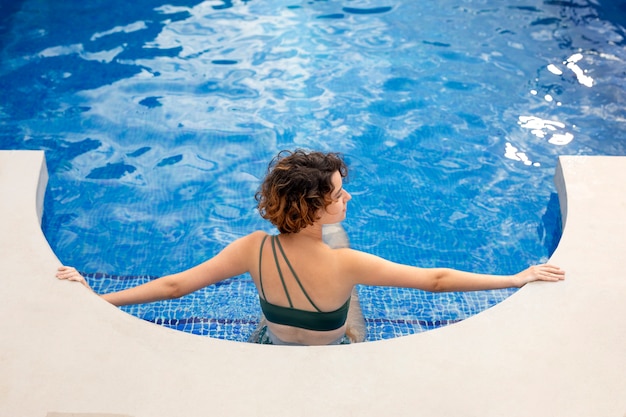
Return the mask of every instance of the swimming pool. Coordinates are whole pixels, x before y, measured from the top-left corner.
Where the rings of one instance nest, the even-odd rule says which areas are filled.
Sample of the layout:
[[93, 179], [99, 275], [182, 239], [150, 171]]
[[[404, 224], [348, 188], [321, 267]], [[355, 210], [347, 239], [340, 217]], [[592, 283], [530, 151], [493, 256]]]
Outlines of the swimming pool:
[[[3, 149], [46, 149], [50, 177], [43, 230], [61, 261], [93, 274], [92, 284], [99, 290], [130, 285], [201, 262], [233, 239], [257, 228], [272, 231], [255, 213], [253, 195], [269, 160], [279, 149], [301, 147], [344, 152], [352, 170], [348, 186], [353, 196], [345, 226], [353, 246], [397, 261], [428, 266], [441, 265], [482, 272], [510, 273], [547, 258], [561, 233], [552, 179], [557, 154], [624, 155], [624, 11], [585, 1], [565, 3], [531, 1], [516, 6], [494, 1], [398, 1], [294, 2], [256, 1], [98, 2], [45, 5], [33, 0], [3, 5], [0, 26], [2, 110], [0, 145]], [[462, 294], [427, 294], [419, 291], [382, 288], [359, 288], [370, 341], [407, 334], [462, 320], [506, 298], [512, 290]], [[186, 331], [243, 341], [259, 314], [253, 287], [244, 276], [176, 301], [127, 308], [132, 314]]]

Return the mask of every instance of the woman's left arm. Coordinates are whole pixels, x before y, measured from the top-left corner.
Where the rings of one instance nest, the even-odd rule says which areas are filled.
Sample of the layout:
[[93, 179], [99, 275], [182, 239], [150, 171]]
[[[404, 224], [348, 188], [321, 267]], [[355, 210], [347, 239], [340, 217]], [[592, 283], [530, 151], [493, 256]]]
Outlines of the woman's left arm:
[[[145, 303], [168, 299], [178, 298], [202, 288], [228, 278], [239, 275], [249, 271], [250, 255], [252, 246], [256, 240], [255, 236], [258, 232], [239, 239], [230, 244], [214, 257], [196, 266], [181, 272], [159, 278], [138, 286], [115, 292], [102, 295], [103, 299], [117, 306]], [[73, 267], [61, 266], [56, 274], [57, 278], [80, 282], [89, 288], [86, 281]]]

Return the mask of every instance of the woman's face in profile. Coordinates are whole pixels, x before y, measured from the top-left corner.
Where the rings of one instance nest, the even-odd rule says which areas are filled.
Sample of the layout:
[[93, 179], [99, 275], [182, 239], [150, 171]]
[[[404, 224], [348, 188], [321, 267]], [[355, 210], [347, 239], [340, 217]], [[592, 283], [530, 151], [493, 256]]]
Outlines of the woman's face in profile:
[[339, 170], [333, 174], [332, 179], [333, 189], [331, 192], [332, 203], [321, 213], [321, 219], [322, 224], [331, 224], [340, 222], [344, 220], [346, 216], [347, 207], [347, 203], [352, 197], [343, 187], [343, 182]]

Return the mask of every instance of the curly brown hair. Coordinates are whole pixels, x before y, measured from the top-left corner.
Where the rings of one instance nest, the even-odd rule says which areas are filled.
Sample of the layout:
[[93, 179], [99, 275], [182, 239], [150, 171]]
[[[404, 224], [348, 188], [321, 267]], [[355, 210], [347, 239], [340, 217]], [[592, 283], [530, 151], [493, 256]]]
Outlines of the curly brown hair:
[[340, 153], [325, 153], [313, 151], [309, 152], [299, 149], [294, 151], [282, 151], [270, 162], [266, 176], [255, 196], [261, 216], [276, 226], [281, 233], [295, 233], [319, 220], [318, 211], [332, 203], [331, 194], [333, 190], [332, 175], [338, 171], [343, 178], [347, 177], [348, 169]]

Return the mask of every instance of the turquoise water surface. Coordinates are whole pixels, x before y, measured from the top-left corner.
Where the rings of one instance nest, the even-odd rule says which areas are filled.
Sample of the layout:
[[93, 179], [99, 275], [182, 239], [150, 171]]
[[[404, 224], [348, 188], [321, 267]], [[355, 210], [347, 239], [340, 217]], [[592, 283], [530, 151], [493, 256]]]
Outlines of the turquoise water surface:
[[[352, 171], [346, 187], [353, 196], [344, 226], [354, 247], [400, 262], [425, 266], [445, 266], [486, 273], [512, 273], [548, 258], [560, 238], [559, 209], [552, 180], [559, 155], [621, 155], [625, 154], [624, 11], [606, 1], [387, 1], [135, 1], [48, 2], [29, 0], [0, 3], [0, 149], [45, 149], [50, 176], [42, 228], [60, 261], [85, 271], [98, 292], [118, 289], [201, 263], [236, 238], [256, 229], [275, 231], [257, 215], [253, 196], [270, 160], [279, 150], [299, 147], [344, 153]], [[514, 290], [458, 294], [430, 294], [410, 289], [358, 288], [371, 341], [409, 334], [462, 320], [508, 297]], [[239, 277], [176, 301], [126, 308], [131, 314], [186, 331], [235, 340], [245, 340], [261, 313], [249, 277]]]

